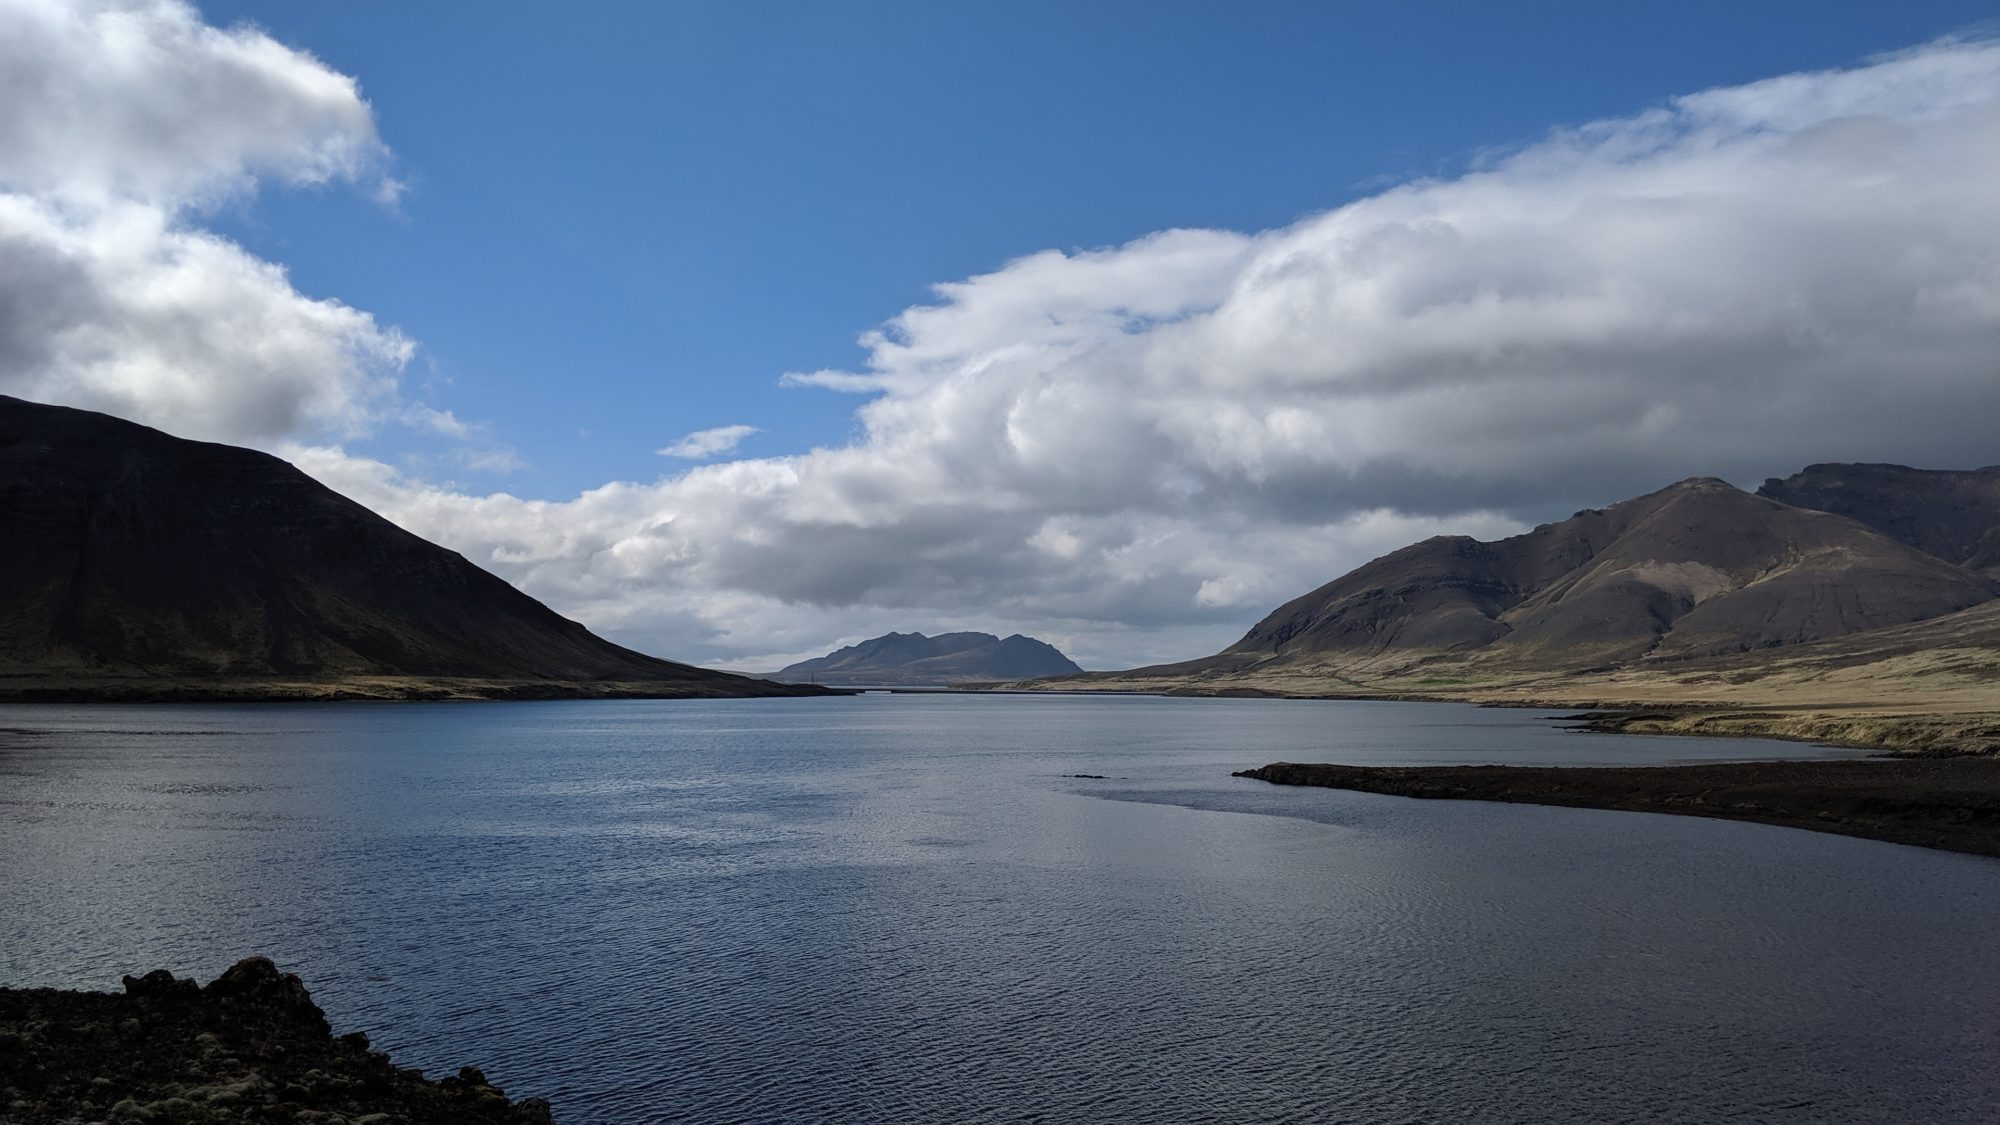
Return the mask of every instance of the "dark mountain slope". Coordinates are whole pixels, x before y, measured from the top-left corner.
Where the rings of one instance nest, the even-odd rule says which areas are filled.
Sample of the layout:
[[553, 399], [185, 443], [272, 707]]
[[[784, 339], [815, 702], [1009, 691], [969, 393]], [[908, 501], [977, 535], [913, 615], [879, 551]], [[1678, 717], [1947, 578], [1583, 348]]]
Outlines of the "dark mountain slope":
[[1217, 668], [1272, 660], [1344, 663], [1375, 657], [1483, 651], [1498, 659], [1530, 665], [1608, 663], [1636, 658], [1693, 656], [1806, 642], [1941, 616], [1994, 598], [2000, 586], [1839, 515], [1800, 509], [1742, 492], [1717, 479], [1697, 479], [1490, 544], [1463, 537], [1437, 537], [1383, 557], [1276, 610], [1212, 663]]
[[899, 668], [920, 661], [947, 656], [981, 648], [998, 642], [991, 634], [971, 632], [948, 633], [931, 638], [917, 632], [906, 634], [894, 632], [841, 648], [825, 656], [793, 664], [776, 674], [782, 677], [803, 677]]
[[1886, 464], [1816, 464], [1788, 478], [1767, 480], [1757, 493], [1786, 504], [1844, 515], [1924, 552], [2000, 578], [2000, 466], [1964, 471], [1918, 469]]
[[920, 633], [893, 633], [842, 648], [824, 657], [792, 664], [775, 674], [778, 679], [795, 682], [810, 680], [820, 683], [872, 684], [944, 684], [1001, 679], [1017, 679], [1074, 674], [1082, 670], [1050, 644], [1017, 634], [1002, 639], [986, 633], [963, 632], [927, 637]]
[[111, 416], [0, 397], [0, 675], [11, 677], [128, 677], [329, 680], [363, 677], [452, 678], [538, 683], [613, 682], [649, 685], [644, 694], [756, 695], [785, 692], [778, 685], [660, 660], [608, 643], [462, 558], [397, 527], [271, 456], [235, 447], [183, 440]]
[[1225, 655], [1300, 654], [1330, 652], [1367, 653], [1398, 649], [1449, 651], [1484, 647], [1512, 631], [1500, 616], [1594, 556], [1601, 546], [1614, 540], [1637, 515], [1630, 504], [1580, 512], [1569, 520], [1539, 527], [1522, 535], [1488, 544], [1465, 536], [1438, 536], [1388, 554], [1278, 608], [1226, 651]]
[[1017, 633], [989, 644], [919, 660], [903, 666], [905, 673], [949, 679], [1017, 679], [1082, 671], [1079, 667], [1052, 645]]
[[[1812, 668], [1823, 674], [1836, 669], [1876, 665], [1897, 658], [1922, 656], [1943, 659], [1943, 654], [1961, 654], [1970, 658], [1970, 665], [1983, 670], [1975, 674], [1991, 684], [1996, 704], [2000, 702], [2000, 636], [2000, 599], [1993, 599], [1958, 612], [1911, 623], [1856, 633], [1783, 649], [1776, 653], [1736, 653], [1697, 663], [1699, 667], [1728, 671], [1768, 668], [1774, 659]], [[1930, 670], [1935, 671], [1939, 660], [1933, 660]]]
[[1636, 519], [1592, 558], [1503, 616], [1513, 629], [1504, 644], [1542, 649], [1544, 656], [1595, 650], [1601, 658], [1623, 659], [1642, 654], [1683, 657], [1802, 643], [1934, 617], [1989, 600], [2000, 587], [1841, 517], [1791, 507], [1742, 492], [1718, 480], [1695, 480], [1632, 503]]

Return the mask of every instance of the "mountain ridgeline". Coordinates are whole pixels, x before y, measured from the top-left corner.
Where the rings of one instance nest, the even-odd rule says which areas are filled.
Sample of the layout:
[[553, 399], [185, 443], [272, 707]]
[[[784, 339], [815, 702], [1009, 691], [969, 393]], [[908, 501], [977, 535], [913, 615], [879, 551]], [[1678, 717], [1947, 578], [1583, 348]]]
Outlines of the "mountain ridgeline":
[[[1402, 548], [1279, 607], [1215, 657], [1121, 673], [1088, 674], [1047, 643], [1020, 635], [891, 633], [779, 671], [791, 685], [931, 685], [1060, 679], [1075, 687], [1113, 679], [1165, 690], [1197, 681], [1212, 691], [1268, 674], [1321, 684], [1286, 690], [1417, 690], [1498, 675], [1693, 669], [1709, 683], [1736, 682], [1786, 652], [1801, 683], [1837, 670], [1897, 659], [1907, 682], [1936, 688], [1942, 668], [1981, 699], [2000, 691], [2000, 467], [1947, 472], [1874, 464], [1819, 464], [1750, 492], [1704, 477], [1492, 542], [1445, 535]], [[700, 696], [795, 694], [814, 690], [663, 661], [604, 641], [455, 553], [420, 539], [262, 452], [181, 439], [105, 415], [0, 397], [0, 698], [162, 698]]]
[[827, 656], [789, 665], [773, 675], [781, 681], [841, 685], [918, 686], [1035, 678], [1081, 673], [1081, 668], [1048, 643], [1017, 634], [1002, 638], [982, 632], [957, 632], [928, 637], [920, 633], [892, 633], [837, 650]]
[[1422, 670], [1587, 669], [1658, 666], [1810, 645], [1882, 631], [1913, 652], [1928, 633], [1961, 645], [1988, 636], [2000, 594], [2000, 467], [1964, 472], [1920, 470], [1888, 465], [1817, 465], [1748, 494], [1718, 479], [1699, 478], [1494, 542], [1444, 535], [1392, 552], [1279, 607], [1217, 656], [1108, 676], [1225, 678], [1261, 669], [1321, 670], [1330, 675], [1392, 676]]
[[796, 694], [798, 689], [662, 660], [607, 642], [458, 555], [397, 527], [277, 458], [247, 449], [185, 440], [109, 416], [0, 396], [0, 696], [55, 698], [406, 696], [740, 696]]
[[1819, 464], [1788, 478], [1768, 480], [1757, 494], [1795, 506], [1849, 517], [1914, 548], [1992, 577], [2000, 578], [2000, 466], [1968, 471], [1923, 470], [1884, 464]]

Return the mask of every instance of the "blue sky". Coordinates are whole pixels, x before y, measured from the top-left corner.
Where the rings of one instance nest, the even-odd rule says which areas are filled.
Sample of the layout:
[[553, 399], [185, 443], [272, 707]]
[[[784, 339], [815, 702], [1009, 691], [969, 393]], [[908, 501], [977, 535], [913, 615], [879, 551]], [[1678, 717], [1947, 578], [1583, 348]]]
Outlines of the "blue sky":
[[[433, 405], [490, 425], [493, 444], [518, 451], [521, 467], [499, 474], [454, 465], [448, 475], [467, 487], [558, 499], [610, 480], [649, 480], [677, 468], [653, 452], [686, 432], [734, 423], [761, 428], [741, 449], [758, 456], [844, 442], [856, 433], [850, 396], [777, 386], [780, 374], [858, 363], [855, 335], [928, 298], [929, 285], [987, 271], [1029, 251], [1114, 245], [1166, 227], [1266, 230], [1412, 177], [1454, 175], [1489, 149], [1534, 141], [1553, 126], [1636, 112], [1674, 95], [1793, 71], [1848, 65], [2000, 14], [1992, 3], [1350, 4], [1277, 3], [404, 4], [288, 1], [201, 4], [211, 23], [252, 22], [358, 80], [408, 190], [397, 217], [351, 189], [268, 191], [233, 204], [215, 225], [261, 256], [287, 265], [299, 289], [366, 309], [419, 342], [409, 377]], [[389, 427], [354, 448], [394, 461], [428, 449], [425, 435]]]
[[103, 410], [184, 435], [264, 448], [623, 644], [691, 662], [764, 670], [892, 630], [1028, 632], [1096, 669], [1189, 658], [1221, 649], [1276, 605], [1404, 544], [1440, 533], [1494, 538], [1702, 474], [1749, 486], [1818, 461], [1890, 461], [1941, 468], [2000, 464], [2000, 34], [1992, 1], [1907, 4], [505, 4], [0, 0], [0, 393]]

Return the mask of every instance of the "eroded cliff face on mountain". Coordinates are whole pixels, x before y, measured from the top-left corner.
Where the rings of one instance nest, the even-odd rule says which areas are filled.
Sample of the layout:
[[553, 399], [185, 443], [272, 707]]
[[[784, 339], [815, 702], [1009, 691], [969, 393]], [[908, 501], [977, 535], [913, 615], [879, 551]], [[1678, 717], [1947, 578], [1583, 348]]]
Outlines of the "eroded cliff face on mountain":
[[572, 683], [584, 694], [627, 694], [751, 695], [788, 693], [778, 685], [661, 660], [606, 642], [458, 555], [406, 532], [272, 456], [245, 449], [180, 439], [109, 416], [0, 397], [0, 694], [24, 682], [48, 688], [122, 682], [127, 690], [210, 684], [222, 696], [266, 682], [301, 684], [399, 680], [420, 693], [425, 680], [485, 681], [532, 694], [561, 694]]
[[358, 1032], [336, 1037], [298, 976], [280, 972], [268, 959], [250, 957], [204, 987], [162, 969], [124, 980], [123, 994], [0, 988], [0, 1120], [25, 1125], [94, 1121], [255, 1122], [284, 1125], [349, 1121], [392, 1125], [550, 1125], [552, 1111], [542, 1099], [511, 1100], [472, 1066], [435, 1082], [393, 1063]]

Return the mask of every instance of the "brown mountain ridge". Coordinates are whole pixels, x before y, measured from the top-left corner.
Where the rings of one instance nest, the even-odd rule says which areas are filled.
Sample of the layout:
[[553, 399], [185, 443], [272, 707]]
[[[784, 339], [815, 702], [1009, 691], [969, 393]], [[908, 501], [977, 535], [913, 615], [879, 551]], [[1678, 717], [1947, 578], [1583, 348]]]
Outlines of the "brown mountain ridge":
[[1215, 656], [1166, 665], [1040, 681], [1029, 686], [1051, 689], [1461, 699], [1466, 701], [1621, 709], [1623, 729], [1774, 735], [1930, 752], [2000, 749], [2000, 582], [1990, 564], [2000, 518], [2000, 467], [1960, 472], [1826, 463], [1748, 493], [1713, 478], [1697, 478], [1495, 542], [1441, 536], [1394, 551], [1277, 608]]
[[1633, 660], [1711, 656], [1814, 641], [1942, 616], [2000, 596], [2000, 583], [1920, 550], [1845, 516], [1805, 509], [1743, 492], [1718, 479], [1695, 477], [1654, 493], [1491, 543], [1460, 537], [1436, 537], [1382, 557], [1277, 609], [1221, 655], [1227, 659], [1336, 659], [1347, 662], [1482, 650], [1503, 661], [1538, 666], [1615, 664]]

